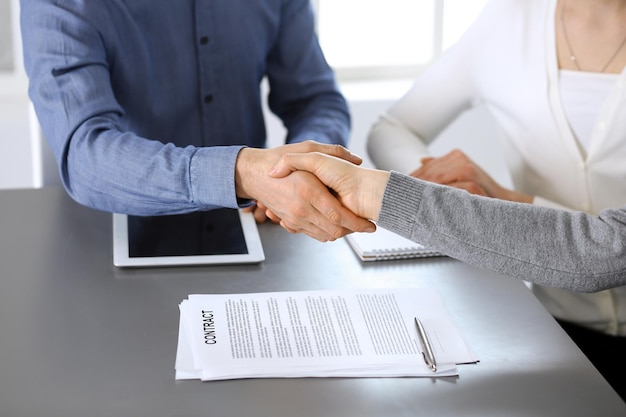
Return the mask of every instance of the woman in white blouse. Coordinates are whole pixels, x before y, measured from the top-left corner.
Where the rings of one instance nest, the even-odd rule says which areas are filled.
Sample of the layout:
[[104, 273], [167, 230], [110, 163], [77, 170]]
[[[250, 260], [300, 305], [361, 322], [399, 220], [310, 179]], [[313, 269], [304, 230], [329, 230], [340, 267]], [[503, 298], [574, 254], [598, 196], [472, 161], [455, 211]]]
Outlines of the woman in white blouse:
[[[390, 108], [373, 127], [368, 138], [368, 154], [378, 168], [399, 171], [426, 180], [465, 189], [470, 192], [491, 197], [596, 214], [604, 209], [626, 205], [626, 0], [490, 0], [476, 21], [459, 41], [415, 81], [410, 91]], [[533, 285], [534, 292], [618, 391], [626, 395], [626, 382], [613, 382], [610, 372], [626, 359], [626, 286], [591, 294], [584, 294]], [[456, 118], [467, 109], [483, 104], [493, 116], [501, 132], [502, 147], [515, 189], [505, 189], [458, 149], [437, 159], [428, 155], [428, 145]], [[601, 346], [595, 354], [587, 344]]]

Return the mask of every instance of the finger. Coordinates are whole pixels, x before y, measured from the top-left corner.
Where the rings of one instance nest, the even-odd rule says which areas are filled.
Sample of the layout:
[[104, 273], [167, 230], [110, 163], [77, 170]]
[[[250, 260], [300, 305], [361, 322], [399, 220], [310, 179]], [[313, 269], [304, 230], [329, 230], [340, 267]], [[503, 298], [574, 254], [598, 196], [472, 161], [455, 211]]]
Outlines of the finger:
[[276, 215], [273, 211], [266, 207], [263, 203], [259, 202], [257, 202], [258, 211], [259, 210], [263, 213], [264, 221], [268, 219], [275, 223], [279, 223], [280, 219], [280, 217]]
[[298, 215], [294, 217], [289, 216], [285, 216], [280, 219], [280, 225], [284, 228], [292, 233], [303, 233], [320, 241], [324, 242], [334, 240], [348, 233], [348, 231], [344, 231], [342, 227], [331, 223], [320, 213], [312, 206], [308, 204], [297, 211]]
[[454, 182], [447, 185], [456, 188], [462, 189], [472, 194], [488, 197], [489, 196], [485, 189], [473, 182], [464, 181]]
[[421, 166], [411, 173], [411, 176], [427, 181], [432, 181], [433, 173], [437, 173], [439, 169], [438, 168], [438, 164], [431, 158], [430, 162], [426, 164], [422, 164]]
[[363, 159], [358, 155], [353, 153], [345, 147], [338, 145], [333, 145], [332, 151], [327, 153], [332, 156], [345, 160], [352, 163], [356, 165], [362, 165]]
[[416, 176], [423, 180], [446, 185], [456, 182], [461, 182], [465, 180], [457, 168], [451, 167], [440, 166], [441, 164], [433, 163], [419, 169]]
[[256, 223], [261, 224], [266, 222], [267, 218], [266, 213], [264, 209], [258, 206], [257, 206], [253, 213]]
[[345, 235], [346, 231], [353, 232], [371, 232], [375, 231], [376, 227], [370, 220], [361, 217], [355, 214], [344, 206], [331, 193], [331, 198], [322, 198], [318, 199], [313, 203], [315, 207], [328, 222], [329, 224], [339, 226], [330, 232], [335, 234], [335, 239]]
[[[298, 207], [294, 207], [280, 219], [280, 224], [287, 230], [293, 233], [303, 233], [322, 242], [333, 241], [351, 232], [356, 229], [361, 230], [374, 227], [370, 223], [359, 218], [347, 209], [323, 187], [319, 187], [316, 192], [310, 193], [309, 198], [301, 201]], [[350, 229], [341, 225], [345, 223], [351, 225]]]
[[[340, 201], [330, 193], [326, 185], [311, 173], [300, 170], [286, 178], [273, 181], [280, 181], [282, 193], [267, 195], [269, 200], [265, 201], [280, 218], [280, 224], [289, 231], [304, 233], [321, 241], [334, 240], [356, 230], [374, 230], [374, 226], [368, 221], [357, 216], [342, 205]], [[322, 162], [333, 156], [315, 154], [292, 154], [297, 161], [303, 160], [303, 165], [298, 162], [294, 163], [295, 167], [308, 167], [312, 158], [319, 157]], [[313, 161], [311, 171], [317, 171], [317, 165]], [[352, 165], [342, 160], [341, 164]], [[290, 166], [289, 158], [284, 158]]]
[[[294, 227], [288, 222], [282, 219], [279, 224], [286, 230], [291, 233], [304, 234], [312, 238], [322, 242], [334, 241], [336, 238], [332, 235], [328, 234], [327, 231], [321, 229], [312, 225], [312, 224], [305, 228], [299, 227]], [[343, 236], [350, 233], [347, 229], [340, 235]]]
[[280, 223], [280, 217], [275, 214], [272, 210], [268, 209], [265, 212], [266, 216], [274, 223]]
[[313, 197], [310, 201], [311, 206], [319, 213], [319, 215], [311, 217], [311, 221], [319, 228], [328, 234], [327, 240], [335, 240], [351, 232], [373, 232], [376, 226], [368, 220], [358, 216], [348, 209], [325, 187], [320, 187], [317, 192], [311, 195]]
[[294, 229], [293, 229], [289, 226], [285, 222], [281, 220], [279, 223], [281, 227], [282, 227], [287, 231], [290, 233], [294, 234], [298, 233], [298, 231]]
[[[325, 242], [335, 240], [333, 235], [311, 223], [307, 224], [306, 227], [302, 227], [302, 224], [297, 225], [293, 224], [286, 220], [282, 219], [279, 224], [286, 230], [291, 233], [300, 233], [305, 234], [321, 242]], [[348, 233], [346, 230], [346, 234]]]
[[333, 156], [350, 162], [359, 166], [363, 161], [361, 157], [353, 153], [342, 145], [334, 144], [324, 144], [312, 141], [306, 141], [307, 148], [305, 152], [311, 153], [312, 152], [318, 152]]
[[314, 153], [291, 153], [283, 155], [277, 164], [270, 170], [269, 175], [275, 178], [282, 178], [297, 170], [302, 170], [315, 173], [320, 156], [319, 154], [312, 152]]

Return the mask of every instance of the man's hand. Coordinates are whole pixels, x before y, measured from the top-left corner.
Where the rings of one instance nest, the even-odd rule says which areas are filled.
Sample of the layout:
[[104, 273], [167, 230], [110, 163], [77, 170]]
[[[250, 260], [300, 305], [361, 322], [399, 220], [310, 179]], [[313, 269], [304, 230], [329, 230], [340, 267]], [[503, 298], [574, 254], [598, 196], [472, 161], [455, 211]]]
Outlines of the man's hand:
[[256, 223], [265, 223], [268, 219], [273, 222], [278, 223], [281, 221], [260, 202], [256, 202], [252, 205], [241, 209], [245, 212], [251, 212], [255, 219]]
[[319, 179], [336, 194], [343, 205], [359, 216], [374, 220], [378, 219], [384, 193], [389, 177], [389, 173], [385, 171], [362, 168], [338, 158], [320, 153], [308, 153], [304, 154], [285, 154], [270, 173], [274, 177], [279, 178], [294, 175], [301, 171], [305, 171], [315, 175]]
[[282, 146], [270, 149], [243, 148], [239, 154], [236, 166], [236, 188], [238, 197], [256, 200], [258, 205], [272, 221], [279, 222], [287, 231], [304, 233], [321, 241], [332, 241], [355, 231], [372, 231], [376, 228], [371, 222], [356, 215], [342, 205], [323, 183], [310, 172], [296, 172], [282, 178], [271, 177], [269, 173], [283, 155], [290, 153], [300, 153], [319, 152], [339, 158], [349, 165], [360, 164], [362, 160], [340, 145], [328, 145], [307, 141], [301, 143]]
[[508, 189], [501, 186], [480, 167], [461, 151], [456, 149], [441, 157], [437, 158], [428, 157], [422, 159], [422, 166], [409, 175], [424, 180], [463, 189], [473, 194], [506, 200], [521, 202], [531, 203], [534, 197]]

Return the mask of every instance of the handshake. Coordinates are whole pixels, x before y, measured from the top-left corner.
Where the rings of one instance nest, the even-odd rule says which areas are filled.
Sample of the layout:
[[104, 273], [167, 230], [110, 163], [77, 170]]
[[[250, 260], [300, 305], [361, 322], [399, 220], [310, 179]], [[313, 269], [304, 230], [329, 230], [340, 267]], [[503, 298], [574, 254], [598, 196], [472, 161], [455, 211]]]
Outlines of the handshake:
[[377, 227], [371, 222], [378, 219], [384, 193], [389, 177], [389, 172], [360, 167], [362, 159], [340, 145], [330, 145], [308, 141], [269, 149], [243, 148], [238, 157], [236, 167], [236, 188], [238, 197], [255, 200], [255, 218], [260, 222], [268, 218], [292, 233], [304, 233], [320, 241], [332, 241], [353, 232], [373, 232]]

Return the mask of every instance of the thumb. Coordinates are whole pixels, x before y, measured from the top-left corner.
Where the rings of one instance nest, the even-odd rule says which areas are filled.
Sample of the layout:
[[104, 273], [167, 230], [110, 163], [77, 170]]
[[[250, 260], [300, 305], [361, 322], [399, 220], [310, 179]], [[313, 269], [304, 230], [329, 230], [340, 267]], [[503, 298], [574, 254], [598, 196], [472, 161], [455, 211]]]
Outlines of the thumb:
[[288, 176], [292, 172], [303, 169], [306, 170], [303, 166], [302, 162], [299, 161], [298, 154], [289, 153], [282, 156], [275, 166], [270, 170], [269, 175], [274, 178], [282, 178]]

